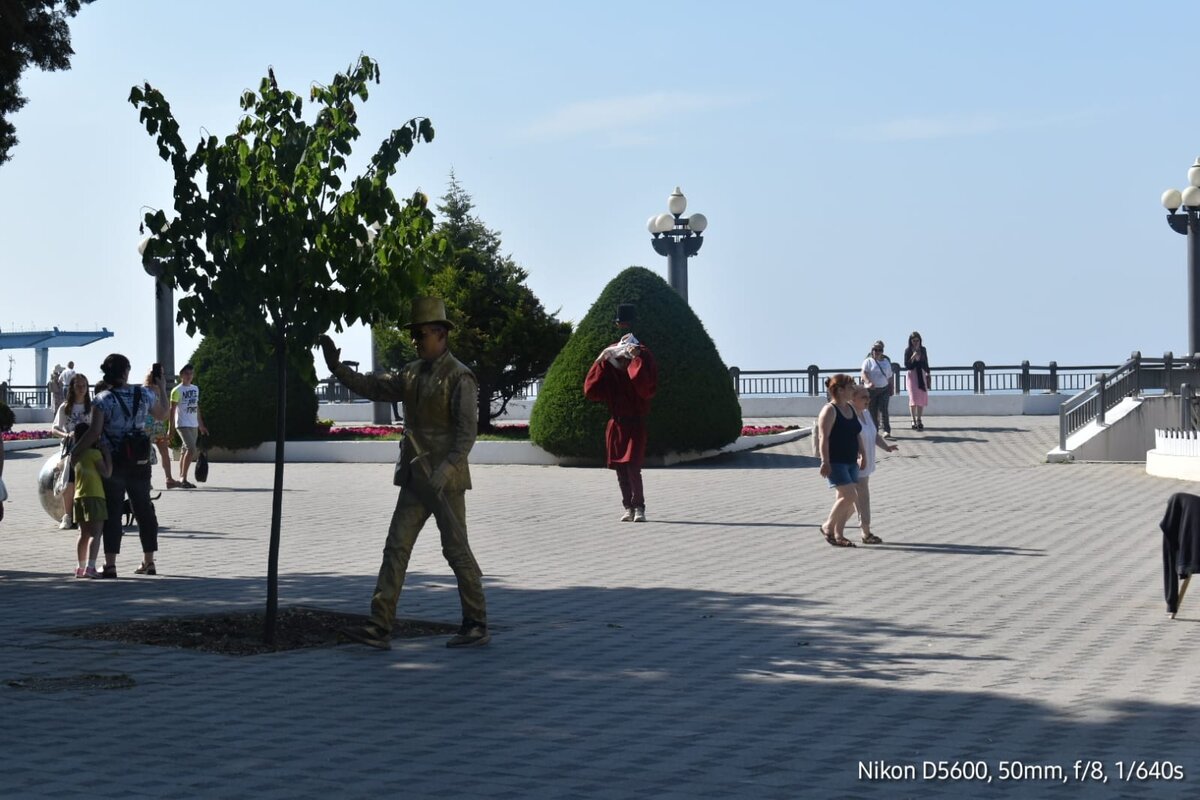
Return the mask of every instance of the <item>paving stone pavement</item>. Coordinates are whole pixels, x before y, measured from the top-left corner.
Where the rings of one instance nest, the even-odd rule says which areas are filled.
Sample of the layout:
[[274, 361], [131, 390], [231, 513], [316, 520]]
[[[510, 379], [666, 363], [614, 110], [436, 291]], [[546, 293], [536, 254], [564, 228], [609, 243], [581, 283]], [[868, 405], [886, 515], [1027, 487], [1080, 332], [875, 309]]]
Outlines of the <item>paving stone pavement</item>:
[[[826, 546], [817, 530], [833, 498], [818, 474], [808, 440], [646, 473], [649, 524], [621, 524], [616, 480], [606, 470], [480, 465], [468, 501], [471, 540], [484, 570], [494, 637], [489, 648], [450, 652], [441, 638], [397, 642], [389, 653], [352, 645], [241, 658], [70, 638], [53, 631], [94, 621], [262, 607], [272, 474], [270, 465], [219, 464], [202, 489], [163, 493], [160, 577], [136, 577], [137, 533], [128, 534], [118, 582], [69, 579], [74, 533], [59, 532], [31, 495], [44, 450], [9, 453], [4, 474], [12, 495], [0, 531], [0, 797], [238, 798], [413, 797], [557, 798], [1194, 797], [1200, 786], [1200, 595], [1170, 621], [1162, 597], [1159, 521], [1168, 496], [1193, 485], [1152, 478], [1137, 464], [1045, 464], [1057, 436], [1056, 417], [958, 417], [930, 421], [924, 434], [898, 429], [899, 453], [882, 456], [872, 487], [876, 531], [887, 544], [843, 550]], [[387, 465], [300, 464], [287, 467], [280, 583], [283, 603], [365, 613], [395, 492]], [[400, 616], [457, 622], [457, 597], [432, 526], [418, 540]], [[129, 675], [133, 688], [32, 692], [9, 681], [89, 675]], [[993, 782], [921, 779], [926, 762], [984, 764]], [[1184, 778], [1120, 781], [1121, 762], [1179, 766]], [[870, 780], [859, 763], [915, 769], [915, 778]], [[1109, 783], [1076, 780], [1075, 762], [1101, 763]]]

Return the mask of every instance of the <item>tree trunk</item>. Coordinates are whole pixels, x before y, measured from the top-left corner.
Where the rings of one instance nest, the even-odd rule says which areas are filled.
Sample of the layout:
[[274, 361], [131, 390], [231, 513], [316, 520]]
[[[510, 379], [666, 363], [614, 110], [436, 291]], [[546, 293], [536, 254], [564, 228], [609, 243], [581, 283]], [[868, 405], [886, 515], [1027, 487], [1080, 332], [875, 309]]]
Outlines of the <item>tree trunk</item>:
[[281, 526], [286, 425], [286, 397], [287, 375], [286, 341], [281, 334], [275, 341], [277, 368], [277, 409], [274, 474], [271, 527], [269, 545], [267, 588], [267, 603], [264, 621], [264, 641], [268, 644], [273, 644], [275, 640], [278, 599], [278, 564]]

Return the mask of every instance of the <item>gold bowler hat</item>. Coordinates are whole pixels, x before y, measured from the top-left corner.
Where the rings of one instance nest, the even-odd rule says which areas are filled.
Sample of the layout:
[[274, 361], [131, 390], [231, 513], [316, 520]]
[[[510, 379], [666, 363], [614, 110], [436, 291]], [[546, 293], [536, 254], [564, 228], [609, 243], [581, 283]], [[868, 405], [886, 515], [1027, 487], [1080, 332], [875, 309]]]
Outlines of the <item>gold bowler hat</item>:
[[417, 297], [412, 301], [411, 312], [411, 321], [406, 323], [406, 327], [411, 328], [426, 324], [441, 324], [450, 329], [454, 328], [454, 324], [447, 319], [443, 299], [435, 297]]

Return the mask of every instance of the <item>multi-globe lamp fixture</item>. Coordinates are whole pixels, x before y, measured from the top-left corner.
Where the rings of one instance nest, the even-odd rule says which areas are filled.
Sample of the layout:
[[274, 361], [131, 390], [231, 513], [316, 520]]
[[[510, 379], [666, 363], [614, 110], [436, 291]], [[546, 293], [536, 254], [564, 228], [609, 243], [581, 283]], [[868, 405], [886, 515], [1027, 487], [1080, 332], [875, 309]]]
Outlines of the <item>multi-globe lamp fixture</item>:
[[1200, 157], [1189, 169], [1187, 176], [1189, 186], [1182, 190], [1168, 189], [1162, 194], [1161, 203], [1168, 211], [1167, 221], [1173, 231], [1188, 236], [1189, 349], [1193, 357], [1200, 355], [1200, 282]]
[[695, 213], [688, 217], [683, 216], [687, 208], [687, 200], [678, 185], [668, 199], [668, 212], [650, 217], [646, 226], [652, 237], [652, 245], [657, 253], [668, 258], [668, 283], [687, 303], [688, 291], [687, 259], [698, 252], [703, 243], [702, 233], [707, 227], [707, 219], [703, 214]]

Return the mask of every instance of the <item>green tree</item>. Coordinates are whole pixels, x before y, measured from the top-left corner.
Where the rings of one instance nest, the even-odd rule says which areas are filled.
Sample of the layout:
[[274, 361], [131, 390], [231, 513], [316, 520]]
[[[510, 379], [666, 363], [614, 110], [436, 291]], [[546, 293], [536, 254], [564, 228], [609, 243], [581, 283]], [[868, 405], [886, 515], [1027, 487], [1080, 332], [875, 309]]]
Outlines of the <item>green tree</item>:
[[[479, 431], [491, 430], [493, 420], [503, 414], [508, 403], [528, 384], [543, 375], [571, 335], [571, 324], [548, 312], [525, 282], [529, 274], [510, 257], [501, 253], [501, 237], [473, 213], [473, 201], [451, 172], [449, 187], [437, 208], [443, 217], [435, 229], [448, 241], [450, 256], [447, 262], [430, 277], [429, 293], [444, 298], [449, 318], [455, 326], [450, 335], [450, 346], [455, 356], [472, 369], [479, 382]], [[375, 330], [379, 361], [384, 368], [395, 370], [416, 356], [406, 334], [380, 325]]]
[[613, 324], [619, 303], [635, 304], [638, 317], [631, 330], [652, 351], [659, 368], [658, 387], [647, 423], [648, 435], [647, 456], [657, 456], [672, 452], [715, 449], [736, 440], [742, 428], [740, 405], [727, 369], [706, 329], [685, 301], [657, 274], [639, 266], [623, 270], [605, 287], [547, 373], [531, 415], [530, 430], [531, 440], [555, 455], [600, 459], [604, 456], [604, 432], [609, 413], [604, 404], [588, 401], [582, 394], [583, 381], [599, 351], [620, 337]]
[[190, 333], [238, 335], [246, 357], [262, 362], [273, 355], [276, 367], [276, 450], [265, 629], [267, 642], [273, 641], [277, 607], [277, 570], [283, 484], [288, 352], [311, 349], [326, 330], [359, 321], [369, 324], [396, 315], [437, 260], [440, 251], [423, 194], [401, 203], [387, 184], [399, 162], [418, 141], [431, 141], [434, 133], [429, 119], [417, 118], [392, 131], [379, 147], [364, 173], [343, 185], [346, 161], [359, 134], [355, 101], [368, 99], [368, 84], [381, 78], [378, 64], [364, 55], [327, 86], [313, 84], [308, 97], [318, 110], [312, 122], [304, 120], [304, 98], [279, 88], [272, 69], [256, 91], [245, 90], [239, 102], [244, 113], [232, 135], [203, 137], [190, 153], [164, 95], [149, 84], [133, 87], [129, 98], [174, 174], [174, 215], [170, 220], [162, 210], [147, 214], [144, 222], [153, 234], [144, 256], [164, 281], [188, 293], [179, 301], [178, 317]]
[[0, 166], [11, 159], [10, 151], [18, 144], [15, 126], [7, 119], [25, 105], [28, 100], [20, 93], [19, 80], [24, 70], [31, 65], [46, 71], [69, 70], [72, 50], [68, 19], [77, 15], [83, 5], [94, 0], [1, 0], [0, 5]]

